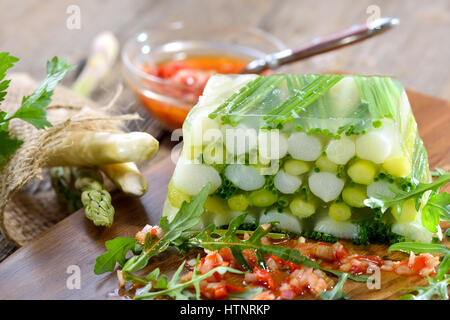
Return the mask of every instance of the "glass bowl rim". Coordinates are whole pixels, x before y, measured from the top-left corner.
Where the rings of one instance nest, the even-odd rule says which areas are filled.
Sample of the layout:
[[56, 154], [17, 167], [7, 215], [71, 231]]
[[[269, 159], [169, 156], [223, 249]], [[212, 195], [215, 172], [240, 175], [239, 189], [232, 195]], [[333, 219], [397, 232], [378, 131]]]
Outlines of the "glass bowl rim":
[[[164, 79], [147, 73], [138, 68], [132, 61], [129, 54], [129, 47], [135, 43], [142, 42], [138, 40], [138, 37], [144, 34], [148, 35], [155, 30], [161, 30], [161, 27], [157, 27], [153, 28], [150, 28], [136, 33], [126, 41], [121, 50], [121, 60], [126, 69], [130, 71], [133, 75], [138, 77], [141, 80], [151, 81], [155, 83], [177, 87], [181, 89], [197, 89], [191, 85], [178, 84], [174, 83], [168, 79]], [[286, 45], [279, 39], [272, 34], [257, 27], [247, 27], [244, 31], [258, 35], [267, 42], [273, 45], [279, 51], [286, 49]], [[177, 30], [171, 26], [177, 26], [181, 22], [176, 22], [166, 26], [167, 31]], [[227, 42], [211, 41], [203, 41], [209, 43], [223, 44]], [[239, 45], [235, 47], [245, 47], [245, 45]], [[181, 27], [185, 28], [184, 22]], [[250, 46], [246, 48], [254, 49]], [[166, 42], [171, 44], [171, 41]]]

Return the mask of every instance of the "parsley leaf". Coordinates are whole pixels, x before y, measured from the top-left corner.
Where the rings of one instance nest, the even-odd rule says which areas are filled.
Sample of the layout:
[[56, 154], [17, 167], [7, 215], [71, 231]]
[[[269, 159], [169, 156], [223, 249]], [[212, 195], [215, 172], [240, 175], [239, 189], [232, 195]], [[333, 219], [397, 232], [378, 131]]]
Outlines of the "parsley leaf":
[[[59, 60], [56, 56], [53, 59], [47, 62], [47, 75], [45, 79], [37, 89], [29, 96], [23, 97], [21, 105], [17, 111], [13, 114], [9, 115], [5, 112], [0, 110], [0, 164], [4, 163], [10, 155], [11, 156], [24, 142], [9, 135], [8, 127], [11, 119], [20, 119], [29, 123], [38, 129], [43, 129], [52, 125], [47, 121], [45, 107], [50, 103], [53, 92], [56, 86], [62, 79], [73, 67], [67, 64], [65, 60]], [[6, 94], [6, 90], [9, 86], [11, 80], [3, 80], [6, 75], [6, 71], [14, 65], [19, 59], [8, 54], [8, 52], [0, 52], [0, 102], [3, 101]]]
[[38, 129], [43, 129], [52, 125], [46, 120], [46, 112], [45, 107], [50, 104], [53, 93], [56, 86], [73, 67], [64, 60], [59, 60], [56, 56], [53, 59], [47, 62], [47, 74], [45, 79], [35, 91], [31, 95], [27, 96], [22, 99], [21, 107], [14, 113], [10, 119], [17, 118], [21, 119], [31, 124]]
[[339, 276], [339, 279], [337, 283], [332, 290], [322, 292], [316, 295], [319, 296], [324, 300], [342, 300], [340, 299], [349, 300], [349, 296], [342, 291], [343, 286], [346, 281], [348, 277], [348, 273], [344, 273]]
[[[3, 101], [6, 94], [6, 90], [9, 86], [10, 80], [3, 80], [6, 76], [6, 71], [12, 67], [19, 59], [13, 56], [12, 56], [7, 52], [0, 52], [0, 102]], [[0, 116], [0, 122], [2, 119], [1, 114]]]
[[7, 157], [11, 155], [22, 145], [23, 141], [13, 137], [10, 137], [8, 132], [6, 131], [1, 131], [0, 129], [0, 164], [6, 161]]
[[125, 265], [126, 256], [127, 252], [134, 249], [137, 243], [137, 240], [133, 238], [127, 238], [119, 237], [112, 240], [106, 241], [105, 245], [107, 249], [107, 252], [97, 257], [96, 262], [94, 268], [94, 273], [98, 275], [107, 272], [113, 271], [117, 263], [121, 266]]

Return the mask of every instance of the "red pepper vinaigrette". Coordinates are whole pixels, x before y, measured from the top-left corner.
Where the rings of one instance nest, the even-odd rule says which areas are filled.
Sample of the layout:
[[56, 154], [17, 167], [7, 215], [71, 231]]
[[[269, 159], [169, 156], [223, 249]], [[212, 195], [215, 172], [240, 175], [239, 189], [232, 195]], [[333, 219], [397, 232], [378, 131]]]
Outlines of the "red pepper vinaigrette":
[[142, 71], [152, 76], [158, 77], [162, 81], [148, 81], [147, 86], [149, 90], [144, 94], [137, 92], [138, 98], [148, 111], [167, 128], [171, 130], [181, 127], [190, 109], [195, 105], [205, 86], [209, 78], [215, 73], [228, 74], [237, 74], [251, 61], [246, 59], [224, 56], [220, 56], [206, 55], [204, 56], [193, 56], [178, 60], [163, 61], [155, 65], [148, 64], [141, 67]]

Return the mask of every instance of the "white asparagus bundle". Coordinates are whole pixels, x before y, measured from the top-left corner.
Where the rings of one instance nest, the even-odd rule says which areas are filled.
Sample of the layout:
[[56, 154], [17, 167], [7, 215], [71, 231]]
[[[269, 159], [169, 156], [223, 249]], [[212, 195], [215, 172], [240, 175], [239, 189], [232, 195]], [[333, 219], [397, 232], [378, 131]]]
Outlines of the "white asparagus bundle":
[[[118, 54], [119, 44], [113, 33], [107, 31], [98, 35], [94, 40], [91, 50], [90, 56], [85, 67], [73, 86], [72, 90], [83, 96], [89, 96], [107, 74], [116, 60]], [[127, 194], [139, 197], [146, 193], [148, 189], [148, 184], [147, 180], [139, 171], [136, 165], [132, 162], [120, 163], [100, 165], [100, 168], [117, 187], [123, 192]]]
[[91, 93], [103, 79], [109, 71], [116, 59], [119, 49], [119, 42], [113, 33], [107, 31], [99, 34], [94, 40], [92, 46], [90, 55], [85, 67], [72, 87], [72, 90], [83, 96], [89, 96]]

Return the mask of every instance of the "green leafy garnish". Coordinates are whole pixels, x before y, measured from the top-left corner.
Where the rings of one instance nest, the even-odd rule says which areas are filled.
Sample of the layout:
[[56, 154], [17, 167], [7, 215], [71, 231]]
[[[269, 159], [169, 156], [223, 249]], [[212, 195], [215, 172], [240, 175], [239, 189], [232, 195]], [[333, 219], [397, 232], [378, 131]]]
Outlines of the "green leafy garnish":
[[[199, 258], [197, 256], [197, 261], [190, 281], [184, 282], [180, 282], [180, 276], [185, 264], [185, 261], [181, 264], [168, 283], [164, 275], [157, 281], [154, 276], [148, 278], [158, 283], [154, 288], [150, 282], [144, 289], [143, 292], [136, 296], [135, 299], [142, 300], [151, 300], [160, 297], [166, 297], [173, 298], [177, 300], [186, 300], [194, 298], [198, 300], [200, 299], [200, 282], [208, 278], [217, 272], [218, 274], [222, 275], [228, 272], [237, 274], [241, 274], [244, 272], [228, 267], [217, 267], [204, 274], [200, 275], [200, 273], [197, 269]], [[189, 291], [187, 289], [193, 286], [195, 290], [195, 296]], [[160, 289], [159, 290], [150, 292], [152, 288]]]
[[427, 192], [432, 192], [429, 200], [422, 211], [422, 225], [432, 232], [436, 232], [439, 222], [439, 218], [449, 219], [449, 194], [447, 193], [438, 194], [439, 189], [449, 182], [450, 182], [450, 172], [437, 176], [436, 180], [430, 183], [419, 183], [411, 190], [407, 191], [403, 190], [394, 184], [390, 189], [394, 194], [394, 197], [385, 197], [381, 196], [377, 198], [371, 197], [364, 201], [365, 205], [374, 209], [379, 208], [383, 213], [389, 208], [396, 205], [401, 208], [404, 202], [410, 199], [414, 199], [418, 210], [421, 204], [423, 195]]
[[208, 183], [189, 203], [183, 202], [182, 206], [171, 222], [168, 222], [168, 218], [165, 216], [160, 219], [160, 226], [165, 234], [161, 239], [157, 238], [149, 239], [145, 244], [141, 254], [138, 256], [134, 256], [128, 260], [123, 269], [124, 272], [132, 273], [142, 269], [146, 266], [150, 258], [164, 251], [185, 232], [200, 222], [200, 218], [203, 213], [204, 209], [203, 207], [210, 190], [210, 184]]
[[[9, 86], [10, 80], [3, 80], [5, 79], [7, 70], [13, 67], [15, 63], [19, 61], [19, 59], [13, 56], [12, 56], [7, 52], [0, 52], [0, 102], [3, 101], [6, 94], [6, 91]], [[0, 120], [2, 120], [2, 115], [0, 112]]]
[[8, 131], [0, 131], [0, 164], [6, 161], [7, 158], [13, 154], [22, 144], [24, 142], [14, 137], [10, 137]]
[[[217, 234], [215, 225], [210, 225], [203, 231], [185, 240], [184, 245], [191, 247], [199, 247], [210, 250], [218, 250], [224, 247], [230, 248], [237, 263], [247, 270], [252, 270], [242, 254], [243, 250], [248, 249], [253, 250], [257, 258], [257, 262], [261, 267], [265, 268], [265, 255], [273, 255], [285, 260], [290, 261], [298, 265], [319, 269], [333, 274], [338, 276], [343, 273], [339, 271], [323, 268], [316, 262], [303, 255], [299, 250], [273, 245], [265, 245], [261, 243], [261, 238], [269, 233], [270, 228], [264, 229], [261, 225], [252, 233], [249, 239], [245, 240], [240, 239], [236, 234], [238, 228], [245, 219], [247, 214], [243, 213], [235, 218], [230, 222], [225, 234]], [[367, 280], [367, 276], [357, 276], [349, 274], [349, 278], [353, 280], [362, 282]]]
[[445, 277], [441, 280], [434, 279], [427, 276], [429, 284], [424, 287], [412, 287], [407, 289], [410, 291], [415, 291], [418, 293], [414, 294], [410, 293], [402, 296], [399, 300], [430, 300], [435, 297], [442, 300], [449, 300], [448, 291], [448, 287], [450, 283], [450, 276], [445, 274]]
[[413, 252], [416, 254], [425, 253], [439, 253], [447, 255], [450, 254], [450, 250], [447, 246], [440, 244], [434, 244], [415, 242], [400, 242], [402, 243], [397, 243], [390, 246], [387, 253], [391, 253], [393, 251], [400, 251], [408, 253]]
[[342, 291], [343, 286], [346, 281], [348, 277], [348, 274], [344, 273], [339, 276], [339, 280], [338, 281], [332, 290], [322, 292], [316, 295], [319, 296], [324, 300], [342, 300], [340, 299], [349, 300], [349, 296]]
[[64, 60], [59, 60], [56, 56], [53, 59], [47, 62], [47, 74], [45, 79], [35, 91], [31, 95], [27, 96], [22, 99], [21, 107], [10, 117], [10, 119], [17, 118], [21, 119], [31, 124], [38, 129], [43, 129], [52, 125], [46, 120], [46, 112], [45, 107], [50, 104], [53, 93], [56, 86], [73, 67]]
[[428, 230], [436, 232], [437, 230], [436, 226], [438, 225], [440, 220], [450, 222], [450, 194], [446, 192], [438, 194], [435, 193], [431, 195], [422, 211], [422, 223]]
[[263, 292], [263, 289], [260, 287], [253, 288], [247, 287], [245, 290], [245, 292], [239, 293], [231, 293], [230, 292], [229, 297], [233, 298], [238, 299], [250, 300], [251, 299], [262, 292]]
[[[56, 56], [53, 59], [47, 62], [47, 74], [45, 79], [35, 91], [31, 95], [24, 97], [18, 110], [10, 116], [5, 111], [0, 111], [0, 164], [3, 163], [22, 145], [23, 141], [11, 136], [8, 130], [9, 122], [13, 119], [20, 119], [29, 123], [37, 129], [43, 129], [52, 125], [47, 119], [45, 107], [50, 104], [53, 93], [56, 86], [73, 67], [68, 64], [65, 60], [59, 60]], [[1, 52], [0, 57], [0, 101], [4, 100], [10, 81], [5, 79], [7, 69], [11, 68], [18, 59], [10, 55], [6, 52]]]
[[137, 243], [137, 240], [133, 238], [127, 238], [119, 237], [112, 240], [106, 241], [105, 245], [108, 251], [97, 258], [94, 268], [94, 273], [98, 275], [107, 272], [112, 272], [115, 268], [116, 264], [119, 264], [122, 268], [125, 263], [127, 252], [134, 249]]

